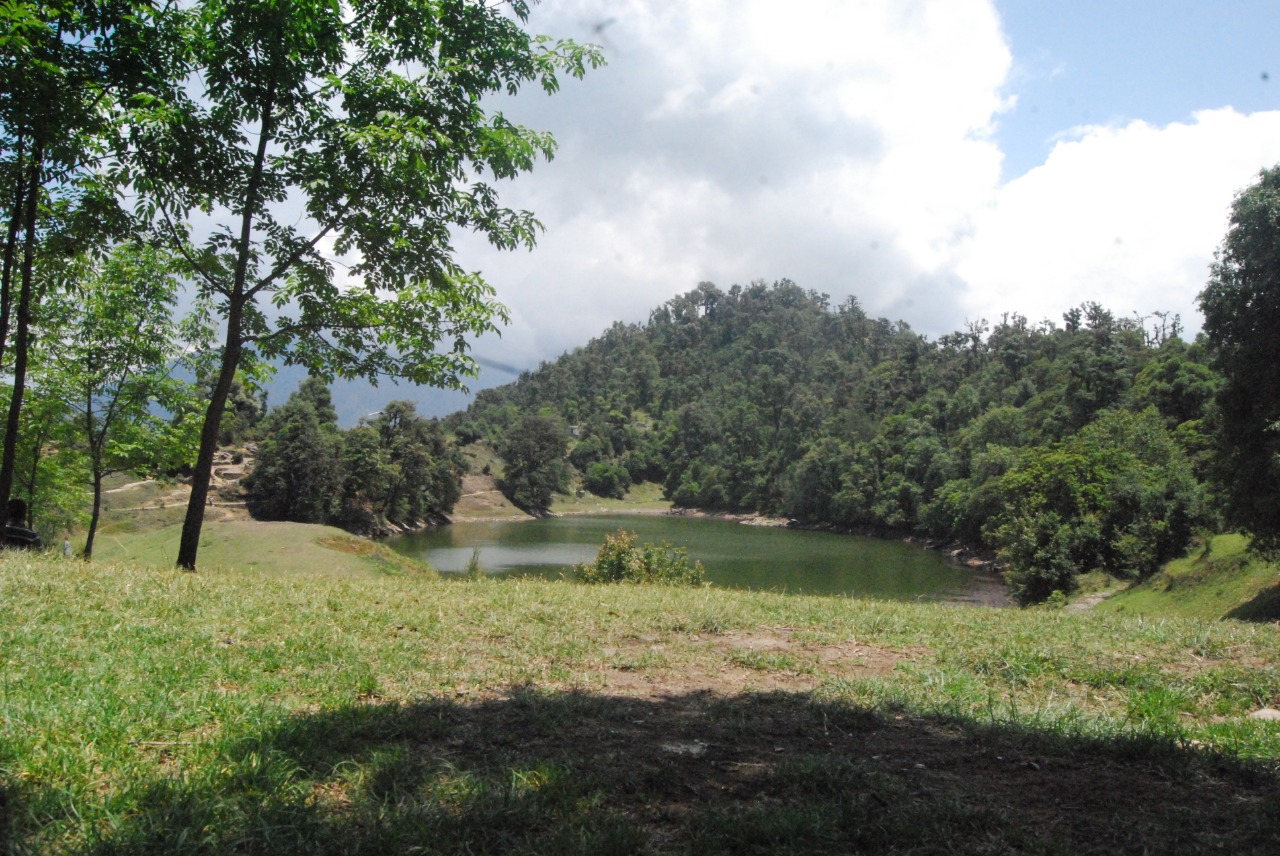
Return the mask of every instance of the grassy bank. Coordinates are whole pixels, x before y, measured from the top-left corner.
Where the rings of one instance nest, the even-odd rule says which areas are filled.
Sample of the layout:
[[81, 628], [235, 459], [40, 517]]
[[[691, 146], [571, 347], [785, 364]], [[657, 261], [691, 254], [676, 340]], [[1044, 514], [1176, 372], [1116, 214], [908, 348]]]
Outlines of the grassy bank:
[[0, 849], [18, 853], [437, 853], [1118, 852], [1274, 852], [1280, 844], [1280, 726], [1249, 715], [1280, 700], [1280, 633], [1273, 625], [883, 603], [710, 590], [515, 581], [444, 582], [421, 576], [176, 572], [124, 564], [68, 562], [1, 556]]
[[[343, 577], [383, 574], [435, 575], [429, 567], [377, 543], [330, 526], [246, 520], [205, 522], [200, 539], [199, 566], [202, 570], [250, 572], [265, 572], [272, 575], [315, 574]], [[95, 561], [109, 563], [125, 562], [155, 568], [171, 568], [175, 562], [181, 530], [179, 525], [139, 532], [106, 531], [95, 549]]]
[[1248, 540], [1240, 534], [1216, 535], [1184, 558], [1171, 562], [1150, 579], [1099, 604], [1097, 608], [1105, 612], [1124, 613], [1151, 616], [1175, 616], [1205, 620], [1230, 618], [1248, 621], [1280, 621], [1280, 565], [1263, 560], [1248, 551]]

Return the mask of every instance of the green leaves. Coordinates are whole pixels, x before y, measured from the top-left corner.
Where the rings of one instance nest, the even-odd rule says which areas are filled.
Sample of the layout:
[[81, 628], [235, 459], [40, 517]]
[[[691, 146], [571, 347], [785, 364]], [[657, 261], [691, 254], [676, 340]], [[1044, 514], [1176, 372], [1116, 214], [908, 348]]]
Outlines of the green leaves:
[[1184, 547], [1200, 512], [1201, 492], [1192, 475], [1188, 461], [1153, 409], [1139, 414], [1110, 410], [1079, 434], [1056, 446], [1032, 448], [998, 483], [1000, 510], [985, 528], [985, 535], [999, 548], [1013, 592], [1022, 602], [1041, 602], [1055, 590], [1072, 591], [1077, 574], [1099, 569], [1124, 577], [1145, 578]]
[[576, 581], [586, 583], [619, 583], [697, 586], [704, 583], [705, 570], [701, 562], [690, 563], [686, 549], [666, 543], [657, 544], [637, 543], [636, 534], [621, 530], [606, 537], [594, 562], [574, 566], [573, 575]]
[[507, 497], [517, 506], [534, 515], [546, 514], [550, 506], [553, 492], [565, 488], [567, 481], [566, 458], [567, 436], [565, 426], [554, 418], [537, 414], [527, 414], [507, 432], [500, 445], [498, 451], [505, 463], [505, 470], [499, 486]]
[[1280, 420], [1280, 258], [1280, 165], [1262, 172], [1255, 183], [1238, 195], [1232, 209], [1231, 224], [1198, 302], [1205, 315], [1204, 332], [1212, 349], [1215, 367], [1226, 380], [1215, 399], [1222, 419], [1215, 477], [1224, 495], [1228, 522], [1253, 533], [1257, 545], [1273, 551], [1280, 545], [1280, 433], [1275, 429]]
[[[499, 248], [531, 247], [541, 226], [529, 212], [507, 210], [480, 177], [511, 178], [553, 152], [551, 138], [488, 115], [483, 96], [502, 91], [513, 94], [535, 79], [552, 92], [559, 72], [577, 76], [602, 61], [596, 49], [533, 38], [522, 29], [527, 6], [472, 0], [203, 0], [184, 8], [184, 67], [165, 103], [143, 98], [134, 102], [132, 145], [123, 170], [139, 193], [138, 214], [162, 219], [162, 231], [187, 260], [199, 298], [214, 306], [227, 325], [220, 379], [210, 400], [179, 562], [193, 569], [217, 431], [229, 386], [243, 355], [284, 359], [325, 377], [401, 377], [419, 383], [456, 387], [476, 370], [467, 353], [468, 339], [493, 330], [507, 316], [479, 275], [463, 271], [454, 259], [454, 229], [478, 230]], [[187, 246], [180, 223], [199, 210], [215, 223], [198, 251]], [[352, 282], [336, 281], [338, 265], [345, 267]]]
[[391, 522], [411, 524], [451, 511], [460, 494], [462, 466], [457, 454], [447, 448], [439, 425], [418, 415], [412, 402], [392, 401], [377, 415], [346, 432], [340, 432], [327, 386], [319, 378], [309, 377], [282, 407], [274, 409], [263, 424], [257, 464], [246, 484], [249, 511], [258, 519], [335, 524], [362, 534], [377, 532]]

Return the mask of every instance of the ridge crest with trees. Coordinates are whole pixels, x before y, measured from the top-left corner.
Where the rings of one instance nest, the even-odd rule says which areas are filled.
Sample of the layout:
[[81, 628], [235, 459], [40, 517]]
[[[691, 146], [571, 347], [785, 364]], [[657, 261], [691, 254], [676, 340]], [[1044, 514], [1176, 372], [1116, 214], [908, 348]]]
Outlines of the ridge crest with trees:
[[1205, 495], [1214, 397], [1221, 383], [1204, 342], [1185, 343], [1176, 315], [1121, 318], [1093, 302], [1068, 310], [1061, 324], [1008, 315], [992, 326], [982, 319], [931, 342], [904, 323], [870, 318], [852, 297], [834, 308], [827, 297], [785, 280], [721, 289], [707, 282], [654, 310], [646, 324], [615, 324], [603, 335], [501, 388], [481, 391], [470, 408], [445, 420], [461, 440], [483, 438], [499, 449], [527, 432], [528, 419], [559, 420], [561, 439], [576, 434], [567, 456], [588, 490], [614, 496], [634, 482], [655, 481], [677, 506], [788, 517], [805, 523], [891, 534], [905, 532], [999, 551], [1014, 595], [1027, 603], [1072, 590], [1078, 573], [1098, 568], [1125, 578], [1143, 578], [1184, 549], [1197, 529], [1217, 524]]

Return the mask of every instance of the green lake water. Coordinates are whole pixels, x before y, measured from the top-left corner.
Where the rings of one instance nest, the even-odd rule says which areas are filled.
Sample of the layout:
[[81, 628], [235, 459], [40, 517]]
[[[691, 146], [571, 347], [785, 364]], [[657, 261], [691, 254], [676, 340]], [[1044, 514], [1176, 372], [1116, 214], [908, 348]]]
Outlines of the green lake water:
[[387, 546], [427, 562], [446, 574], [462, 572], [477, 549], [481, 566], [488, 574], [558, 578], [569, 576], [572, 565], [593, 560], [606, 535], [623, 528], [636, 533], [641, 542], [666, 542], [686, 548], [691, 558], [703, 562], [709, 582], [719, 587], [815, 594], [839, 594], [882, 599], [1004, 604], [1004, 589], [994, 574], [960, 567], [935, 552], [910, 543], [831, 533], [746, 525], [726, 520], [658, 515], [591, 515], [534, 520], [452, 524], [389, 540]]

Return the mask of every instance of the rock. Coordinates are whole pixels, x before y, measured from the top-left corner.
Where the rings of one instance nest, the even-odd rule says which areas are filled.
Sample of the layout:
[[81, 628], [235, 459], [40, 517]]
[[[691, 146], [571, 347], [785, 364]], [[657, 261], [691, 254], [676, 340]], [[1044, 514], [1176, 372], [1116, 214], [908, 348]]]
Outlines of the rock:
[[1269, 708], [1263, 708], [1249, 714], [1249, 718], [1257, 720], [1270, 721], [1280, 721], [1280, 710]]

